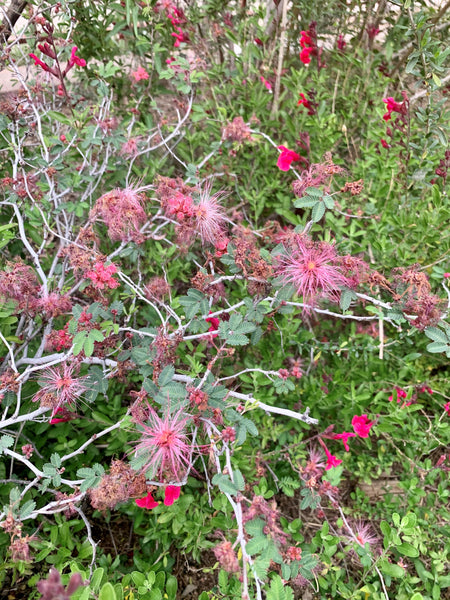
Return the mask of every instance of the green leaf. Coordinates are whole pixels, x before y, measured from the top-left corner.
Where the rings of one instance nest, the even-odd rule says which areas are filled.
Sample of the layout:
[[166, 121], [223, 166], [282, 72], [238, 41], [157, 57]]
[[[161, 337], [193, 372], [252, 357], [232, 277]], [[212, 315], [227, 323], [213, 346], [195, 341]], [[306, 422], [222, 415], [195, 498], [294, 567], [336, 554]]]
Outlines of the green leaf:
[[243, 491], [245, 488], [245, 481], [243, 476], [240, 470], [236, 468], [233, 472], [234, 483], [238, 489], [239, 491]]
[[352, 300], [356, 299], [356, 295], [353, 291], [348, 289], [344, 289], [341, 293], [340, 300], [339, 304], [342, 311], [344, 312], [348, 310], [352, 301]]
[[14, 443], [14, 439], [12, 436], [6, 435], [2, 435], [0, 438], [0, 453], [3, 449], [8, 448], [10, 448]]
[[269, 540], [266, 536], [262, 537], [252, 538], [246, 545], [246, 551], [249, 555], [253, 555], [259, 553], [263, 550], [267, 548], [269, 544]]
[[32, 513], [36, 506], [36, 504], [34, 500], [29, 500], [23, 504], [20, 508], [20, 517], [21, 519], [25, 519], [27, 517]]
[[224, 493], [227, 493], [232, 495], [237, 493], [238, 489], [231, 480], [228, 475], [218, 473], [212, 478], [212, 482], [214, 485], [218, 485], [219, 489]]
[[314, 206], [317, 202], [317, 198], [304, 197], [294, 201], [294, 206], [297, 208], [309, 208]]
[[450, 348], [448, 344], [446, 343], [444, 344], [440, 342], [433, 342], [427, 345], [427, 350], [432, 353], [434, 353], [447, 352]]
[[255, 518], [245, 524], [245, 529], [248, 534], [252, 537], [257, 537], [264, 536], [263, 530], [266, 523], [260, 518]]
[[75, 336], [73, 340], [73, 352], [74, 356], [77, 356], [83, 349], [86, 337], [87, 337], [87, 332], [85, 331], [79, 331]]
[[447, 336], [443, 331], [436, 327], [429, 327], [424, 330], [425, 335], [432, 340], [436, 342], [440, 342], [446, 345], [449, 341]]
[[172, 575], [168, 575], [166, 585], [166, 591], [168, 598], [168, 600], [176, 600], [177, 589], [178, 585], [177, 582], [177, 578]]
[[312, 210], [311, 219], [313, 222], [317, 222], [321, 220], [325, 213], [326, 208], [324, 203], [323, 202], [319, 202], [314, 205], [314, 206]]
[[90, 586], [94, 592], [97, 592], [100, 587], [104, 574], [104, 569], [102, 568], [97, 568], [94, 572], [90, 581]]
[[283, 581], [279, 575], [275, 575], [272, 580], [270, 588], [267, 592], [266, 596], [267, 600], [286, 600], [285, 597]]
[[102, 587], [99, 595], [98, 600], [117, 600], [117, 598], [113, 587], [111, 583], [107, 582]]
[[49, 117], [58, 121], [66, 125], [71, 125], [71, 120], [64, 114], [60, 112], [51, 110], [46, 113], [48, 118]]
[[307, 189], [306, 187], [305, 193], [306, 195], [313, 196], [317, 198], [321, 198], [323, 196], [323, 192], [321, 190], [314, 187], [308, 187]]
[[169, 365], [163, 369], [158, 378], [158, 384], [162, 387], [170, 383], [174, 377], [175, 371], [174, 367], [171, 365]]
[[390, 576], [394, 578], [400, 578], [404, 577], [406, 572], [404, 568], [392, 563], [390, 563], [386, 560], [384, 560], [379, 563], [379, 567], [381, 571], [385, 574]]
[[85, 340], [83, 347], [83, 351], [84, 351], [86, 357], [88, 357], [92, 356], [94, 349], [94, 340], [89, 335]]
[[136, 586], [143, 586], [145, 581], [146, 581], [146, 578], [144, 574], [137, 571], [133, 571], [131, 574], [131, 577]]
[[400, 554], [402, 554], [408, 557], [415, 558], [419, 556], [419, 550], [409, 543], [405, 542], [403, 542], [403, 543], [397, 546], [396, 547]]

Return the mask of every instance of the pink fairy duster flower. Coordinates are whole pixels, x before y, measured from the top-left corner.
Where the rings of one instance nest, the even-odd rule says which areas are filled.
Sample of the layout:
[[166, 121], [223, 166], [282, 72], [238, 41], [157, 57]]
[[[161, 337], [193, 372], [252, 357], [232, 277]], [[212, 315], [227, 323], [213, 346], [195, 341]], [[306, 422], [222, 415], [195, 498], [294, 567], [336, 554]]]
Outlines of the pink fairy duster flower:
[[292, 162], [299, 161], [301, 157], [294, 151], [290, 150], [284, 146], [280, 145], [277, 149], [281, 151], [277, 162], [277, 166], [280, 170], [285, 171], [289, 171]]
[[280, 277], [284, 285], [290, 284], [294, 286], [298, 295], [303, 297], [304, 302], [314, 305], [318, 296], [326, 297], [334, 301], [339, 301], [341, 287], [347, 285], [347, 278], [343, 275], [341, 267], [337, 263], [338, 258], [333, 245], [324, 242], [316, 243], [306, 238], [296, 234], [293, 237], [285, 254], [281, 254], [277, 258], [276, 275]]
[[78, 377], [75, 373], [79, 367], [73, 364], [64, 363], [54, 367], [50, 367], [44, 370], [38, 382], [41, 388], [32, 399], [33, 402], [39, 401], [41, 406], [52, 407], [54, 410], [64, 405], [74, 406], [78, 397], [80, 397], [87, 389], [85, 383], [87, 376]]
[[166, 506], [170, 506], [179, 498], [181, 490], [181, 486], [167, 486], [165, 490], [164, 505]]
[[166, 407], [164, 416], [161, 418], [152, 407], [148, 406], [146, 421], [137, 421], [141, 434], [141, 439], [136, 448], [136, 458], [146, 460], [141, 471], [151, 477], [158, 476], [161, 480], [167, 478], [180, 481], [190, 466], [191, 450], [186, 431], [190, 418], [184, 415], [182, 407], [171, 415], [170, 408]]
[[338, 440], [342, 440], [342, 441], [344, 445], [345, 451], [349, 451], [348, 439], [351, 437], [356, 437], [357, 433], [346, 432], [342, 432], [344, 433], [336, 434], [332, 434], [332, 439]]
[[212, 183], [209, 181], [200, 194], [198, 203], [194, 205], [195, 224], [195, 228], [199, 235], [203, 244], [209, 243], [215, 245], [224, 237], [225, 227], [225, 217], [223, 207], [219, 204], [220, 199], [228, 195], [227, 192], [221, 191], [211, 194]]
[[235, 552], [232, 545], [230, 541], [223, 541], [214, 548], [213, 549], [214, 554], [221, 568], [228, 572], [233, 573], [237, 573], [240, 571], [239, 562]]
[[371, 427], [374, 425], [374, 422], [368, 421], [367, 414], [364, 414], [360, 416], [355, 415], [352, 420], [352, 425], [357, 435], [362, 438], [368, 438]]
[[155, 501], [151, 493], [149, 493], [146, 497], [134, 500], [138, 507], [150, 509], [156, 508], [159, 504], [159, 503]]
[[304, 468], [304, 473], [309, 476], [313, 476], [317, 478], [321, 476], [325, 467], [325, 463], [323, 461], [323, 454], [319, 448], [313, 447], [309, 449], [309, 454], [306, 465]]
[[133, 72], [131, 72], [131, 77], [133, 77], [135, 82], [138, 82], [142, 80], [147, 80], [149, 79], [149, 75], [145, 69], [141, 66], [139, 66], [137, 70]]
[[367, 543], [370, 546], [376, 545], [378, 543], [378, 539], [371, 529], [370, 525], [366, 524], [359, 520], [353, 527], [354, 538], [352, 537], [352, 541], [356, 541], [359, 545], [364, 548]]
[[117, 288], [119, 286], [119, 282], [111, 276], [117, 272], [117, 266], [113, 264], [106, 266], [102, 262], [98, 262], [94, 264], [94, 269], [85, 273], [83, 277], [91, 279], [93, 285], [98, 289], [103, 289], [107, 287], [111, 289]]

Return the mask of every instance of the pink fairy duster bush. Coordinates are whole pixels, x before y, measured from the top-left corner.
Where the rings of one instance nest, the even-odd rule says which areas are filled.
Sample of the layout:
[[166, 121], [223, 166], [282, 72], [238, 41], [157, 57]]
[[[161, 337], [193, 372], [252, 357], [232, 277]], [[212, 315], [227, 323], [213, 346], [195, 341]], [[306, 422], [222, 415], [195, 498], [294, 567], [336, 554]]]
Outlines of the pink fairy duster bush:
[[143, 237], [139, 230], [146, 221], [147, 217], [144, 207], [146, 199], [144, 194], [138, 192], [132, 187], [127, 187], [123, 189], [115, 189], [101, 196], [96, 202], [90, 214], [91, 219], [102, 219], [106, 226], [108, 235], [112, 241], [127, 241], [131, 240], [137, 243], [143, 242]]

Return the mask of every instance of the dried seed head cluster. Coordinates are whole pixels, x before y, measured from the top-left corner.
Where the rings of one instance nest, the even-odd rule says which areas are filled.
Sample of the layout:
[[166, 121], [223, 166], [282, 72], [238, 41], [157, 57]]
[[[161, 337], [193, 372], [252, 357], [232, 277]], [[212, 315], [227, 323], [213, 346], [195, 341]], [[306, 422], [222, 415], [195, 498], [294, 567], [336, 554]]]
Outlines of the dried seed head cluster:
[[243, 118], [239, 116], [234, 118], [233, 120], [224, 127], [222, 134], [223, 139], [235, 142], [242, 143], [246, 141], [252, 141], [252, 137], [248, 125], [244, 122]]
[[128, 501], [130, 498], [142, 496], [148, 491], [144, 475], [136, 473], [131, 467], [122, 461], [116, 460], [111, 463], [110, 473], [102, 477], [100, 484], [89, 492], [91, 504], [94, 508], [104, 512], [108, 509], [113, 509], [119, 503]]
[[121, 241], [125, 242], [131, 240], [137, 243], [141, 243], [144, 239], [143, 235], [140, 233], [140, 229], [148, 219], [144, 208], [146, 200], [145, 195], [137, 191], [132, 187], [128, 187], [123, 189], [115, 189], [101, 196], [96, 202], [90, 213], [90, 218], [94, 220], [99, 218], [103, 220], [107, 227], [107, 233], [112, 241]]

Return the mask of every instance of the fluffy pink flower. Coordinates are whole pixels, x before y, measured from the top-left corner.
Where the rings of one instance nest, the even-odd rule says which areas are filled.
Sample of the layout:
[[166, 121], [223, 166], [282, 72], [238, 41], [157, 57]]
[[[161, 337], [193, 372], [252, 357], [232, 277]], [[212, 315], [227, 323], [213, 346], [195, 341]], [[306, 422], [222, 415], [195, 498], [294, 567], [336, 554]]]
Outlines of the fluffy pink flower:
[[342, 441], [344, 445], [345, 451], [349, 451], [348, 439], [351, 437], [356, 437], [356, 433], [346, 432], [342, 432], [344, 433], [336, 434], [332, 434], [332, 439], [341, 440], [343, 440]]
[[117, 266], [113, 264], [106, 266], [102, 262], [98, 262], [94, 264], [94, 269], [85, 273], [84, 277], [92, 280], [92, 284], [98, 289], [103, 289], [106, 287], [113, 289], [119, 286], [119, 282], [111, 276], [117, 272]]
[[179, 498], [181, 490], [181, 486], [167, 486], [165, 490], [165, 494], [164, 503], [165, 506], [170, 506]]
[[278, 158], [277, 165], [280, 170], [285, 171], [289, 171], [292, 162], [299, 161], [301, 157], [296, 152], [289, 149], [283, 146], [278, 146], [278, 150], [281, 150], [280, 154]]
[[134, 500], [139, 507], [148, 509], [152, 509], [157, 507], [159, 503], [155, 501], [151, 493], [149, 493], [146, 497]]
[[145, 422], [137, 420], [141, 433], [141, 439], [136, 448], [136, 457], [143, 457], [146, 461], [142, 471], [152, 478], [158, 476], [161, 480], [166, 479], [181, 480], [190, 465], [191, 449], [187, 437], [186, 428], [190, 418], [184, 415], [182, 408], [171, 415], [170, 409], [166, 407], [164, 416], [161, 418], [152, 407], [148, 406], [147, 418]]
[[218, 201], [228, 194], [223, 191], [216, 192], [215, 194], [211, 194], [212, 183], [209, 181], [200, 194], [199, 202], [194, 206], [195, 224], [195, 228], [199, 235], [203, 244], [209, 243], [215, 245], [224, 237], [225, 227], [225, 217], [223, 209]]
[[303, 297], [305, 303], [314, 304], [318, 296], [325, 296], [335, 301], [339, 300], [341, 287], [347, 285], [347, 279], [342, 273], [341, 267], [337, 263], [337, 256], [334, 246], [325, 242], [315, 243], [299, 235], [295, 235], [292, 240], [286, 253], [277, 257], [277, 264], [275, 271], [285, 285], [290, 284], [294, 286], [298, 295]]
[[141, 66], [139, 66], [137, 70], [133, 72], [131, 72], [131, 77], [133, 77], [136, 83], [142, 80], [147, 80], [149, 79], [149, 75], [145, 69]]
[[66, 362], [57, 366], [48, 368], [44, 370], [39, 380], [40, 390], [32, 397], [33, 402], [40, 401], [42, 406], [51, 406], [55, 410], [59, 407], [66, 405], [73, 406], [77, 398], [82, 395], [87, 388], [85, 384], [86, 377], [75, 376], [75, 365], [70, 365]]
[[363, 547], [367, 544], [370, 546], [377, 544], [378, 540], [377, 536], [373, 533], [369, 524], [365, 524], [359, 520], [354, 526], [354, 531], [357, 543]]
[[355, 415], [352, 420], [352, 425], [357, 435], [362, 438], [368, 438], [370, 430], [374, 423], [367, 420], [367, 414], [364, 414], [360, 416]]

